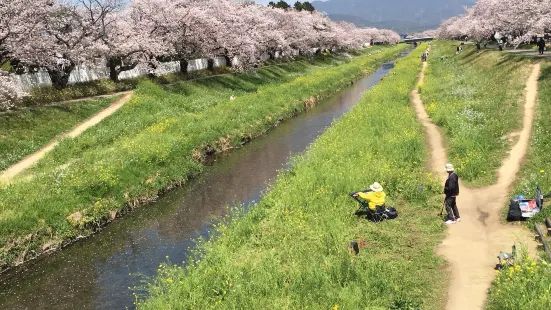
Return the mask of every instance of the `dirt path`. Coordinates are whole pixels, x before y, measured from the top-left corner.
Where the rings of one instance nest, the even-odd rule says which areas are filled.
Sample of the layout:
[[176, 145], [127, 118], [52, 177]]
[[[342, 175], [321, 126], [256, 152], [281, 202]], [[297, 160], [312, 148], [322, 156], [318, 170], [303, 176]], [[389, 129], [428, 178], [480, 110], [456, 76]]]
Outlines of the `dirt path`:
[[[526, 85], [523, 128], [516, 143], [498, 171], [498, 180], [496, 184], [485, 188], [473, 189], [460, 185], [461, 191], [457, 202], [462, 221], [449, 226], [448, 234], [438, 250], [438, 254], [443, 256], [448, 261], [451, 273], [451, 278], [448, 294], [446, 309], [451, 310], [482, 309], [487, 295], [487, 291], [494, 277], [494, 268], [497, 261], [497, 256], [500, 251], [510, 251], [512, 243], [528, 245], [530, 251], [535, 250], [535, 245], [528, 231], [519, 226], [505, 225], [501, 222], [501, 211], [508, 199], [510, 187], [519, 169], [529, 144], [537, 93], [537, 82], [540, 72], [540, 64], [535, 64]], [[447, 175], [443, 168], [447, 161], [442, 137], [437, 126], [432, 123], [425, 110], [418, 91], [414, 90], [412, 94], [412, 102], [419, 119], [426, 128], [426, 134], [431, 152], [431, 165], [433, 170], [437, 172], [443, 183]], [[421, 84], [424, 76], [423, 72], [419, 75]], [[424, 62], [423, 71], [427, 66]]]
[[24, 171], [36, 163], [41, 158], [50, 151], [63, 139], [77, 137], [89, 128], [94, 126], [107, 117], [111, 115], [123, 106], [131, 97], [133, 93], [127, 93], [121, 98], [113, 103], [107, 108], [101, 111], [90, 118], [82, 122], [72, 129], [71, 131], [61, 135], [39, 150], [17, 163], [4, 170], [0, 175], [0, 182], [9, 183], [12, 178]]

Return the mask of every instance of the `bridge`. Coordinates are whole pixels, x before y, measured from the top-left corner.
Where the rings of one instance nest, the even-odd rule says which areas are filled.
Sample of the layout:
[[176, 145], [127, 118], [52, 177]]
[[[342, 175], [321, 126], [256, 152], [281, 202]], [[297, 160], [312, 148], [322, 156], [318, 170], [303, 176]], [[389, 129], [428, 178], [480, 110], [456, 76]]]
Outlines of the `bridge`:
[[409, 44], [421, 42], [431, 41], [435, 38], [431, 37], [426, 37], [422, 38], [418, 38], [404, 39], [404, 43], [408, 43]]

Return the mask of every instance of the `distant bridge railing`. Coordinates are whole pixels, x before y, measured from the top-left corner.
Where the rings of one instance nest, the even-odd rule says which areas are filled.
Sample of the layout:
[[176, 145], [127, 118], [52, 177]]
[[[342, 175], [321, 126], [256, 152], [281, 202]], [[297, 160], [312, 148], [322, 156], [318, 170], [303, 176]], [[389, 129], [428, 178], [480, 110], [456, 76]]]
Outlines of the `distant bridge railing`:
[[418, 38], [404, 39], [404, 43], [413, 44], [411, 43], [422, 42], [431, 41], [435, 38], [430, 37], [427, 37], [423, 38]]

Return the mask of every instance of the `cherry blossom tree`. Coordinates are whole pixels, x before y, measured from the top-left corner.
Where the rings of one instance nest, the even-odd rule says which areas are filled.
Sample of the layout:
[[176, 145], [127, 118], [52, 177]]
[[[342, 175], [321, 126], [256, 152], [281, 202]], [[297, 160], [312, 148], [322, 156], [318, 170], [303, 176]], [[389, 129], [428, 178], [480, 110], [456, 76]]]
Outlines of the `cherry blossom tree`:
[[439, 29], [439, 36], [445, 38], [456, 38], [464, 36], [468, 36], [479, 41], [490, 38], [497, 32], [508, 38], [516, 46], [524, 42], [530, 41], [532, 37], [545, 31], [551, 28], [551, 0], [527, 0], [523, 1], [503, 0], [478, 0], [473, 7], [466, 9], [465, 14], [449, 19], [442, 24]]
[[14, 107], [17, 101], [22, 97], [26, 95], [25, 93], [18, 89], [9, 77], [8, 73], [4, 71], [0, 70], [0, 110], [7, 110]]
[[2, 0], [0, 3], [0, 65], [6, 62], [11, 57], [11, 50], [9, 46], [26, 45], [28, 42], [27, 34], [40, 25], [44, 18], [49, 6], [53, 6], [53, 0], [34, 0], [31, 5], [28, 0]]
[[106, 60], [110, 73], [110, 78], [116, 82], [119, 80], [119, 74], [124, 71], [130, 70], [141, 64], [146, 64], [155, 63], [157, 57], [169, 55], [174, 52], [174, 47], [170, 45], [168, 41], [171, 33], [174, 33], [174, 24], [168, 26], [167, 22], [169, 15], [174, 23], [178, 22], [174, 18], [174, 12], [170, 12], [174, 7], [169, 5], [160, 7], [158, 1], [144, 0], [134, 0], [126, 10], [103, 16], [109, 19], [104, 23], [106, 26], [102, 28], [101, 39], [104, 46], [100, 46], [101, 50], [101, 54]]
[[102, 36], [104, 27], [108, 27], [112, 19], [108, 17], [120, 9], [121, 2], [117, 0], [80, 0], [72, 2], [64, 2], [58, 1], [49, 7], [43, 21], [27, 34], [28, 41], [23, 45], [12, 44], [10, 47], [15, 57], [24, 63], [39, 66], [47, 70], [54, 86], [59, 89], [63, 88], [67, 85], [71, 73], [76, 66], [92, 63], [99, 58], [104, 47]]
[[277, 53], [291, 55], [297, 51], [307, 55], [315, 49], [355, 49], [372, 40], [384, 42], [396, 42], [400, 37], [392, 31], [358, 28], [352, 24], [333, 22], [325, 15], [317, 11], [276, 8], [259, 5], [238, 3], [230, 0], [134, 0], [130, 2], [123, 0], [33, 0], [33, 5], [29, 5], [28, 0], [1, 0], [0, 5], [0, 63], [8, 59], [15, 60], [28, 67], [35, 66], [47, 70], [55, 87], [59, 89], [65, 87], [74, 68], [81, 65], [92, 66], [107, 63], [112, 80], [117, 81], [119, 74], [140, 64], [146, 64], [154, 68], [159, 61], [180, 60], [182, 70], [186, 71], [188, 60], [196, 58], [225, 56], [228, 65], [237, 55], [240, 60], [238, 69], [245, 69], [257, 65], [266, 52], [273, 57]]

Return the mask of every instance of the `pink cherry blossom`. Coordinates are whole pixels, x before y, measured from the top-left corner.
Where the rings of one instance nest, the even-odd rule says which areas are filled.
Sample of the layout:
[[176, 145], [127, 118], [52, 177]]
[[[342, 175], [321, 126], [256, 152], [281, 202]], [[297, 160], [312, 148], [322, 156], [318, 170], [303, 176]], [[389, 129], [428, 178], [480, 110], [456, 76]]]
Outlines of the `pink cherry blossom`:
[[445, 38], [455, 38], [465, 36], [479, 40], [489, 39], [497, 32], [517, 46], [524, 42], [528, 42], [535, 35], [542, 34], [551, 27], [551, 0], [527, 0], [523, 1], [503, 0], [478, 0], [473, 7], [466, 9], [465, 14], [449, 19], [442, 24], [439, 29], [439, 36]]
[[[299, 11], [291, 8], [281, 9], [227, 0], [133, 0], [129, 2], [122, 0], [31, 0], [3, 0], [0, 4], [0, 63], [8, 59], [16, 60], [28, 67], [37, 67], [48, 71], [52, 81], [57, 88], [65, 87], [74, 68], [78, 66], [109, 66], [111, 78], [116, 81], [121, 72], [142, 64], [154, 67], [161, 61], [179, 61], [184, 72], [190, 59], [225, 57], [228, 64], [240, 71], [258, 65], [267, 53], [271, 58], [278, 54], [290, 57], [297, 54], [310, 54], [317, 50], [357, 49], [372, 41], [394, 43], [401, 39], [394, 31], [369, 28], [358, 28], [352, 24], [333, 21], [320, 12]], [[235, 59], [239, 59], [238, 63], [231, 63]]]

